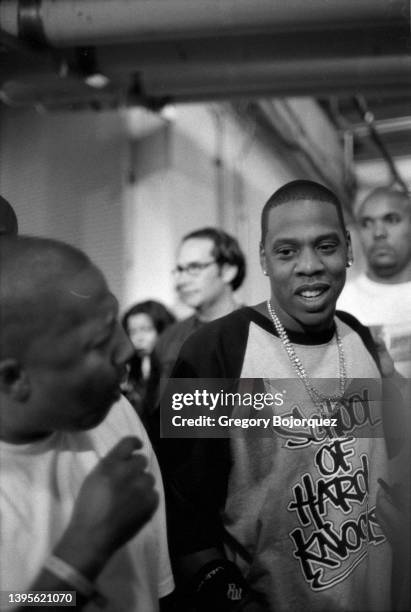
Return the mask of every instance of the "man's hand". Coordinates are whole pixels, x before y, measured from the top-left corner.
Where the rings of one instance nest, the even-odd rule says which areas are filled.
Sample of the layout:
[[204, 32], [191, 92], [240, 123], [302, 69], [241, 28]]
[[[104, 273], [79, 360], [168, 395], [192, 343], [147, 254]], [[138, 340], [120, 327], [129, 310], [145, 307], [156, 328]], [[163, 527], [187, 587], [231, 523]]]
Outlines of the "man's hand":
[[158, 504], [158, 495], [154, 488], [154, 477], [146, 471], [147, 460], [142, 454], [135, 452], [143, 446], [136, 437], [128, 437], [123, 439], [97, 464], [84, 481], [77, 498], [69, 525], [62, 539], [54, 552], [92, 580], [98, 574], [111, 555], [139, 531], [152, 516]]

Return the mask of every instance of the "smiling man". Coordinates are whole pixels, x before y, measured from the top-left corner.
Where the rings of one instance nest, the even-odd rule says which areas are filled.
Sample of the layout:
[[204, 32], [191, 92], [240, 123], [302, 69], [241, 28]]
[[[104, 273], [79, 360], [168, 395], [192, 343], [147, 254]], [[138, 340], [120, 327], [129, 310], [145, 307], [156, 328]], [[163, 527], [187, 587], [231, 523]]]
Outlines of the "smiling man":
[[168, 557], [161, 478], [156, 460], [143, 427], [126, 400], [120, 398], [120, 387], [133, 349], [118, 320], [118, 305], [102, 274], [81, 251], [58, 241], [26, 237], [1, 237], [0, 242], [1, 272], [0, 295], [0, 567], [1, 610], [12, 608], [23, 600], [7, 596], [12, 592], [43, 591], [77, 592], [77, 609], [94, 610], [104, 599], [107, 612], [154, 611], [159, 609], [159, 598], [168, 594], [173, 586]]
[[[230, 431], [228, 439], [163, 440], [162, 462], [168, 490], [172, 550], [197, 610], [272, 612], [340, 610], [353, 612], [390, 609], [390, 550], [375, 515], [377, 478], [387, 478], [386, 445], [381, 437], [380, 374], [370, 333], [351, 316], [335, 310], [351, 258], [351, 247], [338, 198], [324, 186], [308, 181], [293, 181], [275, 192], [263, 208], [260, 253], [262, 272], [269, 277], [269, 300], [251, 307], [244, 308], [204, 326], [184, 343], [171, 378], [238, 379], [239, 391], [253, 379], [252, 389], [283, 393], [284, 403], [280, 406], [266, 406], [264, 416], [276, 414], [287, 423], [296, 417], [300, 424], [295, 430], [281, 425], [259, 435]], [[336, 427], [303, 425], [310, 420], [333, 417]], [[207, 382], [198, 380], [201, 389]]]
[[339, 307], [353, 314], [364, 324], [371, 328], [376, 338], [381, 337], [393, 359], [397, 370], [405, 377], [411, 378], [411, 199], [405, 193], [381, 186], [369, 194], [356, 211], [356, 217], [359, 228], [359, 233], [367, 264], [366, 270], [346, 285], [339, 302]]

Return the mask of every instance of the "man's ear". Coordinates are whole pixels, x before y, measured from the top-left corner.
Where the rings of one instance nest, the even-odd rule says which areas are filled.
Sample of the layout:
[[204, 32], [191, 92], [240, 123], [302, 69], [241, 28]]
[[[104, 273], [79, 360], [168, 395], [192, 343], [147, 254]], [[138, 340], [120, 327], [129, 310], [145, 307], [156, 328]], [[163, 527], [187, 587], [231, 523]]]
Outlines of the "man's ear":
[[238, 267], [234, 265], [232, 265], [228, 263], [223, 263], [220, 268], [221, 272], [221, 276], [225, 284], [231, 284], [231, 283], [236, 276], [238, 272]]
[[264, 247], [262, 242], [260, 242], [259, 245], [259, 249], [260, 263], [263, 273], [267, 276], [268, 272], [267, 274], [266, 256]]
[[8, 395], [13, 399], [17, 401], [25, 401], [29, 395], [30, 389], [28, 377], [25, 371], [16, 359], [10, 358], [6, 358], [0, 361], [0, 390], [3, 394]]

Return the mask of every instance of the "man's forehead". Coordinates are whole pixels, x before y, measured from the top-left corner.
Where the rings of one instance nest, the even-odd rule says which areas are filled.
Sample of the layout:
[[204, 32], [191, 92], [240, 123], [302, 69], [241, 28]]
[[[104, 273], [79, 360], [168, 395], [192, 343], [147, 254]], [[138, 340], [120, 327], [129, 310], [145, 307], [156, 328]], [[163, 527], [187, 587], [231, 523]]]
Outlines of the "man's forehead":
[[76, 331], [89, 330], [90, 334], [94, 334], [109, 328], [117, 320], [118, 314], [118, 302], [112, 294], [108, 293], [104, 296], [102, 296], [98, 299], [92, 298], [85, 298], [80, 296], [72, 295], [70, 299], [70, 303], [66, 303], [66, 308], [60, 311], [59, 315], [55, 319], [57, 333], [65, 335], [70, 334]]
[[359, 218], [366, 217], [377, 217], [385, 213], [392, 212], [411, 213], [411, 203], [406, 198], [401, 196], [401, 194], [388, 194], [380, 193], [382, 194], [377, 194], [365, 201], [359, 208], [358, 214]]
[[189, 238], [183, 242], [180, 246], [178, 254], [179, 263], [201, 261], [206, 258], [211, 256], [213, 245], [212, 239], [204, 238]]
[[97, 268], [91, 266], [76, 274], [62, 277], [60, 286], [56, 288], [56, 296], [62, 310], [69, 314], [70, 318], [79, 322], [98, 320], [100, 321], [106, 317], [116, 316], [118, 311], [118, 303], [116, 298], [110, 291], [103, 275]]
[[114, 295], [110, 293], [106, 286], [106, 289], [89, 295], [82, 295], [75, 292], [71, 292], [71, 302], [74, 308], [78, 309], [85, 313], [88, 318], [101, 320], [105, 319], [109, 320], [116, 316], [118, 312], [118, 302]]
[[308, 225], [322, 233], [324, 229], [337, 230], [341, 230], [341, 224], [336, 206], [331, 202], [327, 202], [309, 199], [303, 200], [297, 200], [282, 204], [271, 209], [268, 218], [268, 233], [272, 237], [281, 234], [285, 232], [291, 234], [304, 234], [307, 230]]

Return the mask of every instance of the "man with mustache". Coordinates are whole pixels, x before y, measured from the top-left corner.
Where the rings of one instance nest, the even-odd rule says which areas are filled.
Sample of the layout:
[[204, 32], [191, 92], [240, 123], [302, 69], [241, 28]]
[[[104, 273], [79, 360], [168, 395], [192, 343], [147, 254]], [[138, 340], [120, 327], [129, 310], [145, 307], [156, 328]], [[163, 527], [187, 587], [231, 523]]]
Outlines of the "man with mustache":
[[[269, 283], [269, 300], [251, 307], [243, 308], [204, 326], [187, 340], [180, 353], [169, 384], [176, 390], [190, 379], [202, 390], [210, 379], [217, 379], [217, 388], [225, 389], [227, 381], [237, 379], [237, 390], [282, 392], [284, 404], [264, 407], [264, 415], [280, 416], [283, 424], [260, 433], [230, 429], [224, 439], [211, 427], [203, 438], [162, 440], [162, 468], [169, 496], [169, 520], [171, 547], [180, 581], [197, 610], [260, 612], [380, 611], [390, 609], [391, 552], [376, 515], [377, 479], [387, 480], [387, 455], [381, 427], [380, 376], [376, 351], [369, 331], [350, 315], [335, 310], [352, 259], [351, 246], [338, 197], [325, 187], [310, 181], [292, 181], [273, 193], [263, 209], [261, 223], [260, 262]], [[168, 431], [170, 406], [163, 403], [162, 425]], [[328, 419], [315, 429], [303, 424], [323, 418]], [[299, 422], [295, 429], [290, 428], [291, 416]], [[247, 416], [263, 415], [250, 408]], [[196, 405], [189, 416], [200, 413]]]
[[370, 327], [376, 340], [380, 339], [384, 341], [399, 373], [411, 379], [411, 198], [403, 192], [386, 187], [379, 187], [370, 193], [360, 205], [356, 213], [360, 238], [366, 259], [367, 269], [356, 278], [347, 284], [337, 304], [341, 309], [353, 314], [364, 324]]

